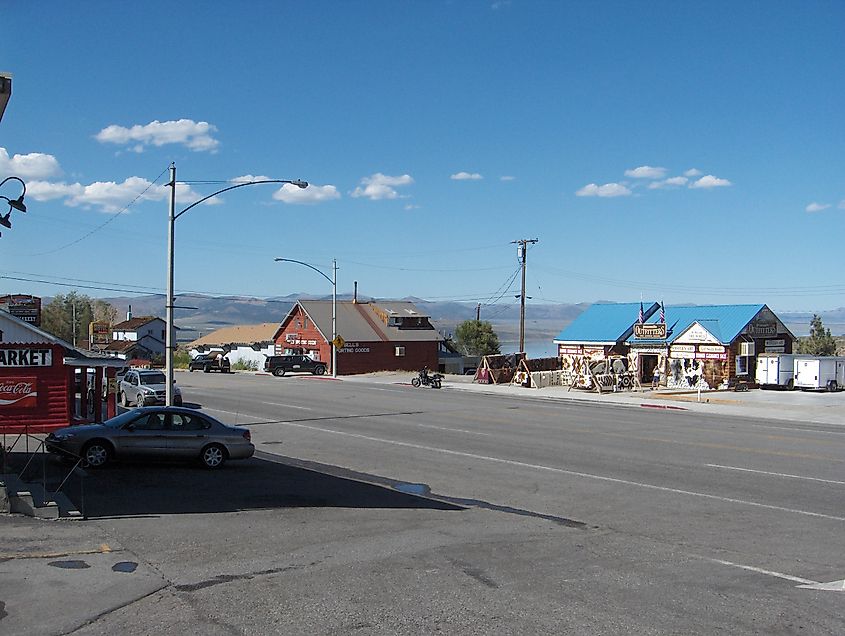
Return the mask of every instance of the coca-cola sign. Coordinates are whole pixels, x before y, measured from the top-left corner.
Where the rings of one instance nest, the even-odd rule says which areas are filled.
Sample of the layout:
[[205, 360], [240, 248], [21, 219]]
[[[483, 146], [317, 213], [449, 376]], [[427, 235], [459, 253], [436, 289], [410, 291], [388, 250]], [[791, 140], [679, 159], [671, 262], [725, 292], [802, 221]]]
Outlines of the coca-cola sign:
[[16, 408], [25, 407], [35, 407], [37, 399], [36, 379], [29, 377], [24, 378], [18, 377], [10, 377], [8, 378], [0, 378], [0, 408], [5, 407], [12, 407]]

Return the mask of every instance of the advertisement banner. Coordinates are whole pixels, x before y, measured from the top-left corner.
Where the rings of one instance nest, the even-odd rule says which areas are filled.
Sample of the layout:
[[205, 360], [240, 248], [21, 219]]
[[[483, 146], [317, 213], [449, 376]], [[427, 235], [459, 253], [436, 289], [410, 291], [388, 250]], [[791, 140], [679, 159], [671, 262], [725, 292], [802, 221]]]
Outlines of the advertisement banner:
[[36, 378], [32, 377], [11, 377], [0, 379], [0, 408], [6, 407], [21, 408], [35, 408], [37, 400]]

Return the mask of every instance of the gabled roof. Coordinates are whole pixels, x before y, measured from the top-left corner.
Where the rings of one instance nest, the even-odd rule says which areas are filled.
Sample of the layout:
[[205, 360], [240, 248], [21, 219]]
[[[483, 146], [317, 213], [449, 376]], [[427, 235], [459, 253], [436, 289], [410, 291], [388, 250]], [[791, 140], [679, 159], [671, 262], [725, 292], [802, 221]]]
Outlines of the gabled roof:
[[272, 343], [280, 324], [275, 323], [263, 323], [252, 325], [238, 325], [225, 327], [218, 329], [195, 340], [186, 346], [190, 348], [199, 346], [230, 345], [240, 344], [249, 345], [263, 343]]
[[651, 316], [659, 309], [659, 304], [655, 302], [645, 303], [598, 303], [590, 306], [582, 313], [555, 338], [554, 343], [577, 343], [613, 344], [624, 341], [632, 334], [633, 326], [638, 319], [640, 309], [642, 305], [645, 319]]
[[[386, 324], [378, 314], [389, 315], [388, 308], [400, 315], [407, 317], [427, 318], [426, 313], [419, 310], [413, 303], [401, 301], [371, 302], [337, 301], [336, 318], [337, 332], [346, 342], [402, 342], [439, 341], [444, 338], [434, 328], [428, 329], [401, 329]], [[293, 315], [297, 307], [301, 307], [327, 342], [331, 340], [332, 328], [332, 300], [300, 300], [291, 309], [276, 330], [273, 337], [275, 339]]]
[[156, 316], [142, 316], [140, 317], [134, 317], [128, 320], [116, 324], [112, 327], [112, 331], [134, 331], [147, 324], [156, 320], [166, 321]]
[[[743, 304], [739, 305], [671, 305], [665, 306], [665, 321], [667, 325], [667, 339], [659, 342], [672, 342], [696, 322], [700, 324], [723, 344], [729, 345], [766, 306], [765, 304]], [[644, 322], [654, 324], [659, 322], [659, 312]], [[632, 336], [628, 342], [652, 342], [636, 339]]]
[[29, 344], [33, 342], [54, 344], [63, 347], [65, 351], [64, 360], [66, 364], [83, 364], [87, 362], [92, 365], [119, 366], [113, 362], [114, 358], [97, 352], [87, 350], [80, 347], [75, 347], [71, 344], [37, 327], [30, 323], [20, 319], [4, 310], [0, 310], [0, 325], [5, 321], [32, 334], [36, 338], [28, 342], [6, 342], [2, 344]]

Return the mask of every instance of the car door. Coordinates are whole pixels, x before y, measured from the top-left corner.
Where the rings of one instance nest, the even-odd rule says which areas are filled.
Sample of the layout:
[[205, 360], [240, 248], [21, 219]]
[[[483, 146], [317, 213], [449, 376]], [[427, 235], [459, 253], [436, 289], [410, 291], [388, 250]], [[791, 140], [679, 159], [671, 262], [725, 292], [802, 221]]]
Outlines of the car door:
[[137, 396], [139, 389], [139, 380], [137, 372], [133, 371], [130, 371], [125, 374], [123, 381], [121, 383], [121, 390], [124, 395], [127, 402], [131, 404], [137, 404]]
[[152, 411], [144, 414], [124, 425], [116, 439], [117, 452], [122, 455], [131, 456], [161, 456], [166, 454], [167, 448], [166, 428], [167, 422], [167, 413], [162, 411]]
[[191, 413], [169, 413], [169, 423], [166, 433], [168, 454], [172, 456], [189, 457], [198, 457], [201, 450], [210, 440], [211, 423], [200, 415]]

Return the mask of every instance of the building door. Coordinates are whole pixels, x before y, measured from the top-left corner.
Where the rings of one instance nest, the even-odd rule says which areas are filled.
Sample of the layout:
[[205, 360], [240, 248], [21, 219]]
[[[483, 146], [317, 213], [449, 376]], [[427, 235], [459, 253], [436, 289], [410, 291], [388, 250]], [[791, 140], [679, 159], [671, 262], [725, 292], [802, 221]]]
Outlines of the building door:
[[659, 356], [656, 354], [640, 354], [638, 361], [639, 380], [642, 385], [646, 386], [651, 385], [654, 371], [657, 366], [659, 361]]

